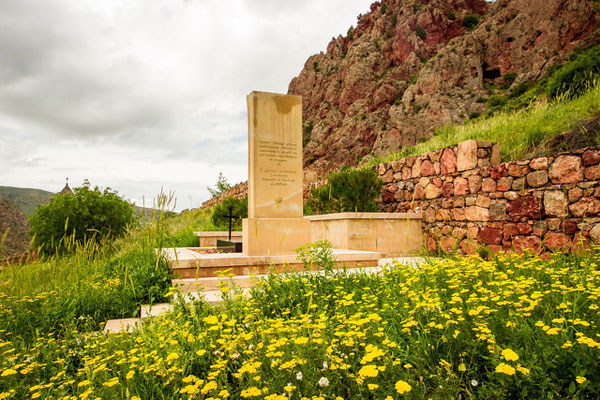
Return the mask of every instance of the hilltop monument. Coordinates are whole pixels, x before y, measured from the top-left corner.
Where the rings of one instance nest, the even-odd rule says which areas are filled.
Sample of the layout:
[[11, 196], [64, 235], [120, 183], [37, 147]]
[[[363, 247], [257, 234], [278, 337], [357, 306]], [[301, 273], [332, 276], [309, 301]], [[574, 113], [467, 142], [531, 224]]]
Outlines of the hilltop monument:
[[249, 167], [248, 174], [248, 218], [243, 220], [242, 234], [243, 242], [243, 253], [250, 256], [261, 255], [275, 255], [294, 254], [294, 249], [310, 241], [310, 221], [303, 217], [302, 99], [298, 96], [259, 92], [254, 91], [247, 96], [248, 120]]

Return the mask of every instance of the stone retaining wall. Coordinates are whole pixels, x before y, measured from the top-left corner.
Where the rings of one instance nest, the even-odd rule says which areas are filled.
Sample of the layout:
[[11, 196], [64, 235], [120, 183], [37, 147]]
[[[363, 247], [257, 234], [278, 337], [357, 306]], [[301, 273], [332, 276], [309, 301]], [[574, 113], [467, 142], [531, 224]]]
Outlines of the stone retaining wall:
[[473, 253], [484, 244], [494, 251], [513, 249], [519, 251], [529, 248], [538, 251], [576, 251], [579, 246], [589, 246], [589, 238], [600, 243], [600, 150], [583, 149], [550, 157], [541, 157], [500, 164], [499, 144], [470, 140], [447, 148], [379, 165], [378, 172], [384, 183], [379, 209], [386, 212], [400, 212], [421, 211], [423, 215], [423, 234], [426, 247], [432, 251], [440, 249], [462, 253]]

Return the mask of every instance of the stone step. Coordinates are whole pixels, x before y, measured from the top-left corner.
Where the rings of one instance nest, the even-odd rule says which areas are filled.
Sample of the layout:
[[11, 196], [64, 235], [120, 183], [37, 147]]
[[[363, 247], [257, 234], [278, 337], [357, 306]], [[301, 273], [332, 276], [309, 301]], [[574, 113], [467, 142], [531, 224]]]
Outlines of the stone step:
[[[197, 278], [214, 277], [220, 273], [229, 273], [235, 275], [247, 275], [285, 272], [290, 271], [300, 272], [305, 269], [303, 262], [299, 261], [296, 255], [250, 256], [239, 253], [204, 254], [192, 248], [172, 248], [163, 250], [176, 277], [181, 279], [188, 278]], [[360, 266], [376, 266], [381, 257], [381, 253], [365, 251], [333, 249], [333, 255], [338, 267], [354, 268]]]
[[114, 319], [106, 321], [106, 323], [104, 327], [103, 332], [109, 333], [130, 332], [137, 328], [141, 327], [142, 319], [140, 318], [131, 318], [127, 319]]
[[145, 305], [141, 305], [141, 318], [148, 318], [158, 316], [172, 311], [173, 307], [171, 304], [165, 303], [159, 303], [161, 304]]
[[[173, 279], [171, 284], [182, 292], [209, 291], [218, 291], [219, 284], [232, 285], [242, 289], [254, 287], [256, 282], [267, 277], [269, 274], [260, 274], [256, 275], [239, 275], [231, 277], [217, 277], [193, 278]], [[350, 274], [360, 271], [371, 273], [379, 272], [382, 267], [392, 263], [398, 263], [413, 267], [417, 267], [428, 260], [422, 257], [397, 257], [395, 258], [387, 258], [379, 260], [379, 265], [375, 266], [354, 268], [347, 268], [346, 272]], [[308, 273], [304, 271], [295, 273], [301, 274]], [[324, 273], [324, 271], [320, 271], [317, 273]]]
[[220, 283], [230, 286], [234, 285], [240, 288], [246, 288], [253, 287], [256, 281], [267, 276], [265, 275], [238, 275], [231, 277], [217, 277], [195, 278], [173, 279], [172, 282], [172, 286], [176, 287], [183, 292], [206, 291], [218, 291]]
[[[180, 296], [186, 303], [196, 301], [203, 297], [205, 301], [211, 304], [219, 304], [223, 301], [222, 297], [222, 293], [220, 290], [212, 291], [199, 291], [183, 292], [176, 294], [175, 300], [179, 300]], [[249, 289], [247, 288], [241, 290], [243, 296], [247, 297], [249, 294]]]

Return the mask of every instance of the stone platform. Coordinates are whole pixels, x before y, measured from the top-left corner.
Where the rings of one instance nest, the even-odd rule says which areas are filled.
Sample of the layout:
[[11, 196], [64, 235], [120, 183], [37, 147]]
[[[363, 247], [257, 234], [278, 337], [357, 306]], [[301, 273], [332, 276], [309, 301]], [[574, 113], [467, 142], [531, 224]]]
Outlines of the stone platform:
[[[214, 277], [221, 273], [226, 272], [233, 275], [246, 275], [300, 271], [304, 271], [304, 263], [298, 259], [296, 254], [290, 255], [250, 256], [238, 253], [202, 254], [200, 248], [171, 248], [163, 249], [176, 278], [199, 278]], [[381, 258], [381, 253], [366, 251], [333, 249], [333, 256], [336, 262], [336, 266], [348, 268], [376, 266]]]

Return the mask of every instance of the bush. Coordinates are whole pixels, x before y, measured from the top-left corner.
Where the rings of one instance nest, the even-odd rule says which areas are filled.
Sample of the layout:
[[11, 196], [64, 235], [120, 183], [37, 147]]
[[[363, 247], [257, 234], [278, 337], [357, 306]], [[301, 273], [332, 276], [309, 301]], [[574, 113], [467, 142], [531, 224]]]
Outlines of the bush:
[[74, 195], [66, 194], [60, 194], [53, 197], [48, 205], [39, 206], [30, 220], [31, 232], [34, 236], [34, 245], [40, 247], [41, 252], [48, 254], [72, 250], [74, 245], [83, 243], [87, 241], [97, 241], [105, 238], [122, 236], [127, 230], [127, 226], [132, 220], [133, 206], [108, 188], [103, 191], [96, 187], [92, 190], [88, 181], [85, 181], [84, 186], [74, 189]]
[[467, 14], [463, 19], [463, 26], [470, 30], [472, 30], [479, 24], [480, 20], [480, 16], [476, 14]]
[[600, 45], [582, 53], [577, 55], [574, 60], [568, 62], [568, 63], [554, 71], [548, 80], [546, 90], [549, 97], [554, 98], [564, 94], [570, 98], [578, 96], [587, 90], [590, 85], [590, 81], [600, 76]]
[[502, 107], [507, 101], [507, 100], [504, 96], [498, 95], [492, 95], [488, 98], [487, 102], [487, 106], [489, 110], [490, 111], [494, 111]]
[[312, 189], [306, 207], [307, 211], [319, 214], [335, 212], [344, 212], [351, 211], [362, 212], [377, 211], [375, 199], [380, 193], [382, 182], [377, 173], [370, 169], [351, 169], [347, 167], [343, 167], [340, 171], [329, 176], [327, 185]]
[[425, 40], [427, 34], [423, 27], [421, 25], [417, 24], [415, 30], [416, 34], [421, 40]]
[[247, 197], [241, 198], [236, 198], [232, 196], [228, 196], [219, 204], [215, 206], [211, 218], [212, 224], [222, 230], [228, 230], [229, 226], [229, 218], [227, 218], [231, 208], [231, 214], [235, 217], [232, 221], [232, 230], [240, 230], [241, 228], [243, 218], [247, 218], [248, 214], [248, 201]]

